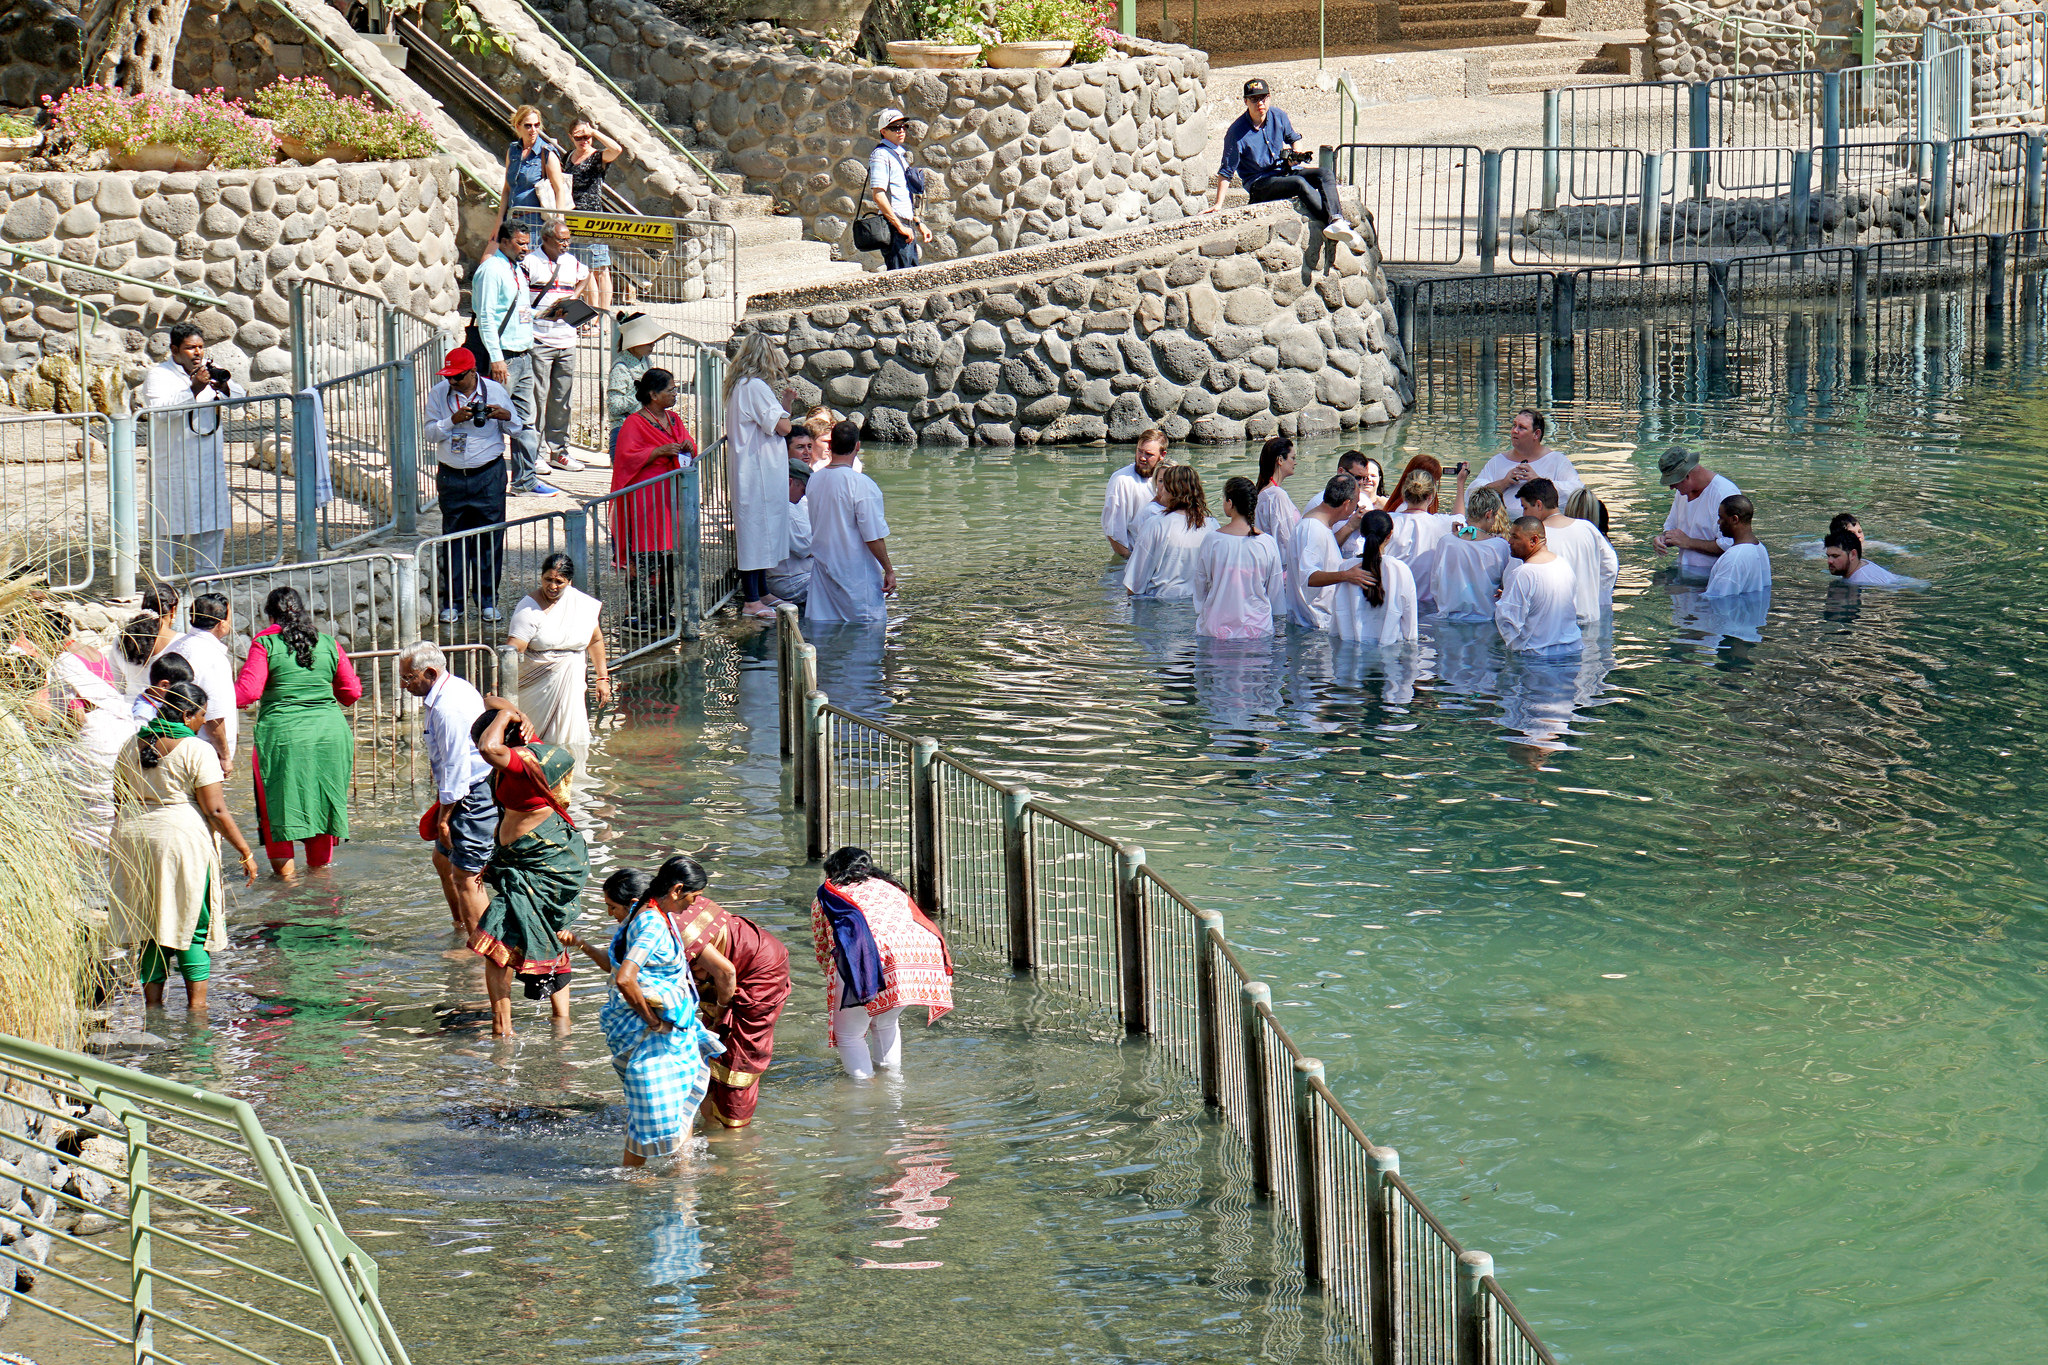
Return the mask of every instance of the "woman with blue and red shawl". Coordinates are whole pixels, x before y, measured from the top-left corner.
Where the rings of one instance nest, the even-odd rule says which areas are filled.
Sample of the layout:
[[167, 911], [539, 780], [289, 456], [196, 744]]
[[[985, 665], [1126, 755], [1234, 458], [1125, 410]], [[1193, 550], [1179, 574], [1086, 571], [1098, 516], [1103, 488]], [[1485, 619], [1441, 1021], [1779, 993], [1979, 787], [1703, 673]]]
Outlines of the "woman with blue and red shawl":
[[816, 956], [827, 977], [829, 1041], [839, 1051], [845, 1071], [855, 1079], [871, 1079], [877, 1067], [901, 1071], [900, 1015], [911, 1005], [926, 1005], [928, 1025], [952, 1009], [952, 966], [945, 942], [936, 925], [918, 908], [901, 882], [873, 864], [867, 850], [848, 846], [835, 851], [824, 863], [825, 883], [820, 886], [812, 911]]
[[511, 981], [523, 981], [527, 999], [548, 998], [558, 1031], [568, 1028], [570, 958], [557, 937], [576, 917], [589, 869], [587, 846], [565, 805], [576, 756], [564, 746], [527, 742], [524, 715], [499, 698], [490, 698], [471, 730], [479, 752], [493, 770], [490, 783], [501, 814], [492, 855], [481, 877], [491, 896], [467, 944], [486, 960], [485, 975], [493, 1017], [492, 1036], [512, 1036]]

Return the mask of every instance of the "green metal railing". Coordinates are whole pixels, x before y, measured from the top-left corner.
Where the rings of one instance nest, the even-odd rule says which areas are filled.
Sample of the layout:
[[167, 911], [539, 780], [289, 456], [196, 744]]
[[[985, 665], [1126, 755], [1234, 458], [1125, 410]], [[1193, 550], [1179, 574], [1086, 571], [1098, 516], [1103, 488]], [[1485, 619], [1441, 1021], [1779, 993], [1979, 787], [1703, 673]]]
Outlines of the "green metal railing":
[[1269, 987], [1250, 971], [1224, 934], [1222, 915], [1193, 905], [1148, 864], [1144, 851], [1064, 815], [1023, 787], [998, 781], [948, 753], [935, 741], [873, 722], [837, 707], [817, 687], [817, 650], [802, 637], [794, 606], [777, 612], [781, 753], [792, 764], [809, 858], [852, 843], [909, 872], [910, 890], [923, 907], [950, 922], [955, 940], [977, 944], [1091, 1012], [1116, 1018], [1128, 1034], [1147, 1036], [1188, 1075], [1250, 1154], [1254, 1185], [1300, 1230], [1300, 1271], [1378, 1362], [1428, 1362], [1443, 1365], [1556, 1365], [1494, 1277], [1491, 1256], [1463, 1247], [1402, 1177], [1398, 1152], [1372, 1142], [1329, 1088], [1321, 1062], [1302, 1053], [1273, 1011]]
[[20, 1123], [0, 1133], [0, 1156], [12, 1164], [30, 1214], [10, 1213], [29, 1232], [0, 1247], [0, 1259], [65, 1287], [63, 1307], [18, 1288], [16, 1274], [0, 1275], [0, 1294], [59, 1320], [90, 1339], [130, 1351], [133, 1361], [182, 1365], [195, 1351], [166, 1341], [204, 1344], [256, 1365], [322, 1360], [334, 1365], [409, 1365], [409, 1359], [378, 1298], [376, 1264], [347, 1235], [315, 1172], [294, 1160], [246, 1102], [14, 1037], [0, 1035], [1, 1110]]

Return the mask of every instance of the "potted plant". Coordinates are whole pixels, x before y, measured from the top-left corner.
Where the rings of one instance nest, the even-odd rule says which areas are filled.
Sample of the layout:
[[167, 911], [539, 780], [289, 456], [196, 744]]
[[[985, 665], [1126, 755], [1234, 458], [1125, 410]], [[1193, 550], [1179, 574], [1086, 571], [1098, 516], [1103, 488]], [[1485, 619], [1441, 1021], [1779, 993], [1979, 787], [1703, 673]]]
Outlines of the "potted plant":
[[41, 136], [31, 119], [13, 115], [0, 115], [0, 162], [23, 160], [32, 155], [41, 141]]
[[279, 144], [271, 126], [217, 89], [203, 91], [196, 97], [171, 90], [131, 96], [111, 86], [90, 85], [71, 88], [60, 98], [42, 97], [51, 114], [51, 126], [89, 149], [105, 150], [116, 169], [138, 170], [240, 169], [273, 164]]
[[308, 166], [324, 158], [346, 163], [362, 160], [402, 159], [431, 155], [437, 144], [424, 116], [380, 108], [366, 96], [337, 96], [319, 77], [281, 78], [257, 93], [250, 105], [254, 111], [270, 119], [285, 155]]
[[912, 0], [903, 11], [916, 38], [887, 42], [889, 61], [897, 67], [927, 69], [964, 69], [976, 65], [981, 58], [985, 41], [982, 12], [976, 0]]
[[1112, 18], [1107, 0], [996, 0], [992, 18], [996, 41], [985, 48], [983, 56], [990, 68], [1057, 68], [1071, 60], [1098, 61], [1107, 51], [1106, 29]]

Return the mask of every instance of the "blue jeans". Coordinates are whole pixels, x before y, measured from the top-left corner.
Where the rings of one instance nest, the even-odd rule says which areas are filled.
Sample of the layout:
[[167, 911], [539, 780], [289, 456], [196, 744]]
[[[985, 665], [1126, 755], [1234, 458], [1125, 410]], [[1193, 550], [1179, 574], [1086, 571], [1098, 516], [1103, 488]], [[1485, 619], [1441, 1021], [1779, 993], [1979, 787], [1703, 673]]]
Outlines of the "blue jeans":
[[885, 270], [890, 271], [913, 268], [919, 265], [919, 251], [915, 239], [891, 229], [891, 243], [882, 252]]
[[532, 353], [528, 351], [505, 356], [507, 375], [505, 385], [513, 400], [516, 414], [522, 426], [521, 431], [509, 439], [512, 452], [509, 489], [513, 494], [532, 493], [536, 480], [536, 466], [540, 441], [537, 426], [540, 417]]

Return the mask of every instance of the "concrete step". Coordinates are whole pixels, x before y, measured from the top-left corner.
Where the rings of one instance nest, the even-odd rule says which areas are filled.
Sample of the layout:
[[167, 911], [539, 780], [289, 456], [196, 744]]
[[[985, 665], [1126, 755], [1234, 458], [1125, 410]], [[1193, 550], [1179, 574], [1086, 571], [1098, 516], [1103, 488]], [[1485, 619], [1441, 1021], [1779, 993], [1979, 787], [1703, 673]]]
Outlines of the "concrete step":
[[1480, 38], [1502, 38], [1537, 34], [1540, 21], [1517, 14], [1490, 18], [1418, 21], [1411, 23], [1404, 15], [1401, 26], [1402, 41], [1409, 43], [1427, 43], [1449, 40]]
[[1449, 3], [1403, 4], [1399, 10], [1404, 35], [1410, 32], [1413, 24], [1506, 18], [1522, 19], [1535, 17], [1527, 13], [1528, 5], [1522, 0], [1453, 0]]
[[1628, 74], [1610, 70], [1602, 71], [1579, 70], [1560, 74], [1516, 77], [1491, 77], [1488, 83], [1488, 94], [1508, 94], [1537, 93], [1568, 85], [1593, 85], [1629, 83], [1637, 78]]
[[742, 244], [739, 250], [737, 284], [742, 296], [782, 289], [822, 283], [864, 274], [859, 262], [834, 260], [832, 245], [823, 242], [791, 240], [777, 243]]

